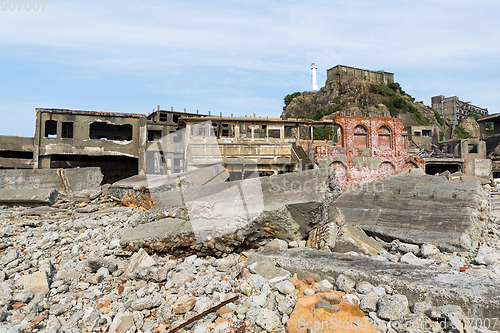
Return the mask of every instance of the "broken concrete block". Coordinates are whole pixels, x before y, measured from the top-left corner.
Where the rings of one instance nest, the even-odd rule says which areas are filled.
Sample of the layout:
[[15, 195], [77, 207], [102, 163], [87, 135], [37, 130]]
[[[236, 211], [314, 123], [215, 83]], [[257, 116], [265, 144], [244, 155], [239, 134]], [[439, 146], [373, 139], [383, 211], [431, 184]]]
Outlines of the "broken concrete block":
[[50, 284], [49, 279], [45, 271], [39, 271], [28, 275], [24, 275], [21, 279], [20, 283], [23, 285], [24, 290], [28, 290], [35, 294], [42, 292], [46, 293], [50, 291]]
[[119, 312], [115, 317], [109, 328], [110, 332], [111, 333], [126, 332], [134, 325], [134, 321], [132, 313], [128, 312]]
[[500, 260], [500, 253], [498, 252], [493, 248], [489, 247], [486, 245], [482, 245], [479, 249], [477, 254], [475, 260], [478, 264], [487, 265], [489, 265], [498, 260]]
[[[162, 204], [172, 206], [156, 206], [162, 213], [167, 210], [180, 209], [187, 212], [185, 219], [175, 218], [168, 218], [140, 225], [123, 233], [121, 239], [121, 246], [130, 250], [137, 251], [142, 247], [148, 252], [166, 252], [175, 255], [195, 254], [220, 256], [233, 250], [246, 249], [259, 246], [264, 241], [277, 238], [287, 241], [299, 241], [307, 236], [311, 228], [323, 223], [330, 204], [340, 193], [340, 189], [335, 185], [332, 170], [309, 170], [302, 172], [298, 172], [268, 177], [250, 179], [185, 189], [182, 194], [171, 191], [165, 192], [161, 200]], [[172, 200], [162, 200], [168, 198]]]
[[418, 245], [412, 244], [403, 243], [399, 243], [397, 246], [397, 250], [404, 253], [411, 253], [415, 255], [416, 255], [420, 252], [420, 248]]
[[138, 252], [134, 254], [130, 260], [130, 262], [127, 269], [128, 272], [134, 272], [137, 268], [144, 267], [150, 267], [156, 265], [156, 263], [148, 254], [142, 247]]
[[478, 181], [449, 181], [445, 178], [440, 176], [418, 175], [397, 175], [390, 178], [372, 183], [368, 183], [340, 196], [332, 205], [339, 208], [349, 223], [362, 229], [367, 233], [385, 240], [398, 239], [406, 243], [419, 244], [429, 243], [433, 244], [443, 251], [450, 252], [468, 250], [475, 248], [484, 240], [487, 234], [486, 224], [488, 220], [487, 208], [488, 204], [487, 195]]
[[368, 255], [373, 256], [379, 255], [383, 248], [379, 243], [365, 234], [364, 231], [348, 223], [346, 223], [340, 230], [340, 235], [338, 235], [336, 240], [335, 247], [331, 250], [334, 252], [346, 253], [352, 251], [359, 253]]
[[291, 273], [288, 271], [271, 264], [267, 262], [257, 262], [248, 267], [252, 272], [261, 276], [268, 280], [271, 284], [279, 282], [291, 277]]
[[265, 250], [284, 250], [288, 249], [288, 244], [286, 241], [278, 239], [274, 239], [266, 244], [264, 247]]
[[118, 268], [117, 264], [111, 260], [106, 259], [98, 256], [95, 254], [90, 254], [87, 259], [89, 268], [95, 273], [96, 272], [102, 267], [104, 267], [108, 269], [111, 273], [115, 272]]
[[394, 295], [388, 295], [384, 296], [379, 300], [377, 305], [378, 309], [377, 315], [381, 318], [387, 320], [400, 320], [409, 313], [408, 300], [406, 296], [399, 294]]
[[420, 256], [425, 258], [430, 257], [436, 255], [440, 253], [439, 249], [434, 245], [430, 244], [422, 244], [419, 253]]
[[413, 253], [409, 252], [401, 256], [400, 261], [402, 263], [414, 265], [426, 265], [430, 264], [434, 262], [434, 260], [430, 259], [421, 259], [415, 256]]
[[59, 196], [59, 192], [55, 189], [45, 188], [23, 189], [10, 189], [2, 188], [0, 191], [0, 204], [4, 204], [13, 205], [15, 204], [32, 206], [47, 205], [53, 205]]

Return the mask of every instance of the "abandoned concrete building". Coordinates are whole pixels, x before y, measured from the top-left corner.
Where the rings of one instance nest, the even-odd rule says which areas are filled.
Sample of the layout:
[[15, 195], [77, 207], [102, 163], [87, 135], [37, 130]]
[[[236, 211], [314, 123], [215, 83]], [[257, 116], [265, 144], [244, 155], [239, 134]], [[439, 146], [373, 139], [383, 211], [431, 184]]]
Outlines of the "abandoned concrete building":
[[480, 139], [485, 140], [486, 149], [486, 153], [487, 157], [491, 159], [492, 163], [492, 175], [494, 179], [500, 180], [500, 114], [495, 114], [487, 116], [477, 119], [480, 127]]
[[447, 97], [446, 98], [442, 95], [437, 96], [433, 96], [431, 100], [432, 104], [432, 109], [436, 110], [444, 119], [449, 119], [452, 121], [459, 121], [467, 117], [471, 114], [476, 114], [480, 116], [488, 116], [488, 109], [479, 107], [474, 105], [470, 102], [466, 102], [460, 101], [457, 96]]
[[394, 74], [380, 70], [381, 71], [374, 71], [363, 69], [342, 65], [338, 65], [327, 70], [327, 81], [338, 80], [340, 76], [346, 76], [378, 82], [382, 82], [386, 84], [389, 82], [394, 82]]
[[[332, 121], [315, 121], [307, 119], [291, 119], [248, 117], [228, 117], [162, 110], [153, 111], [150, 115], [38, 108], [36, 112], [35, 137], [31, 138], [0, 136], [0, 168], [9, 169], [33, 168], [38, 169], [85, 167], [98, 166], [104, 175], [103, 183], [111, 183], [138, 174], [173, 174], [201, 168], [211, 164], [224, 164], [231, 180], [332, 166], [336, 169], [339, 183], [346, 185], [359, 185], [368, 181], [386, 178], [409, 168], [420, 168], [431, 174], [448, 170], [452, 172], [459, 171], [473, 176], [488, 177], [491, 161], [487, 158], [485, 142], [478, 140], [450, 140], [438, 144], [439, 150], [446, 153], [439, 156], [412, 156], [411, 141], [423, 146], [435, 145], [437, 133], [433, 127], [411, 127], [409, 136], [399, 119], [393, 118], [338, 116]], [[319, 139], [314, 128], [322, 128], [323, 136]]]
[[338, 126], [340, 133], [336, 146], [316, 146], [316, 162], [321, 167], [331, 166], [335, 168], [337, 182], [342, 185], [349, 185], [356, 186], [368, 182], [387, 178], [406, 169], [413, 168], [419, 168], [424, 169], [424, 161], [409, 154], [407, 133], [403, 129], [403, 124], [398, 118], [367, 117], [354, 117], [338, 116], [333, 119], [334, 124]]
[[[177, 137], [167, 138], [168, 142], [161, 144], [168, 148], [168, 155], [177, 156], [180, 160], [174, 163], [169, 162], [169, 158], [163, 158], [169, 169], [182, 166], [187, 170], [201, 168], [211, 164], [218, 163], [224, 164], [232, 179], [243, 179], [259, 175], [277, 174], [313, 168], [312, 160], [314, 153], [313, 146], [325, 144], [327, 140], [314, 140], [314, 127], [330, 127], [333, 135], [334, 128], [331, 122], [314, 121], [306, 119], [292, 119], [245, 117], [226, 117], [206, 116], [204, 117], [180, 117], [179, 122], [180, 131], [176, 132]], [[175, 146], [175, 141], [185, 143], [185, 147]], [[158, 146], [153, 146], [153, 150], [159, 151]], [[184, 160], [182, 154], [185, 150]]]
[[439, 129], [435, 126], [409, 126], [405, 128], [408, 135], [409, 146], [409, 150], [412, 154], [417, 152], [421, 149], [432, 150], [434, 146], [436, 146], [439, 141]]

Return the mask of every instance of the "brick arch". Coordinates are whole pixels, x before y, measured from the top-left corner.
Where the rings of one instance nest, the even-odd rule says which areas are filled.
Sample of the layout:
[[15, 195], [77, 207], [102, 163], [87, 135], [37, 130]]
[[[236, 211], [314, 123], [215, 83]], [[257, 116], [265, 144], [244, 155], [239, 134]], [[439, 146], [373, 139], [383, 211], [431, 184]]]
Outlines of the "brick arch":
[[330, 167], [334, 167], [333, 168], [335, 172], [335, 177], [337, 184], [342, 185], [347, 185], [348, 181], [348, 177], [347, 166], [344, 162], [336, 161], [332, 163], [331, 162]]
[[378, 130], [378, 140], [379, 148], [386, 149], [392, 149], [392, 131], [390, 127], [386, 125], [382, 125]]
[[386, 161], [385, 161], [381, 163], [379, 169], [379, 173], [382, 179], [384, 179], [392, 176], [396, 174], [396, 168], [394, 164], [390, 162]]

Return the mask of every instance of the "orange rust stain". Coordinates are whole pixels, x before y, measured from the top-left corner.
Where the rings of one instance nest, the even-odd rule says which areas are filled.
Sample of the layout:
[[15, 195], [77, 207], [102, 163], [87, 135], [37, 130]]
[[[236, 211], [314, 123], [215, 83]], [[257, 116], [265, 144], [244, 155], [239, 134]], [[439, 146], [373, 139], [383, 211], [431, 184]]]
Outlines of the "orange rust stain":
[[[307, 324], [311, 330], [317, 330], [324, 332], [366, 333], [379, 332], [365, 320], [365, 314], [359, 309], [359, 305], [352, 305], [344, 300], [339, 304], [340, 310], [337, 314], [333, 315], [322, 309], [315, 309], [316, 302], [321, 301], [321, 293], [308, 296], [304, 296], [303, 292], [307, 288], [315, 290], [315, 288], [299, 280], [291, 281], [295, 286], [300, 285], [300, 291], [298, 295], [298, 300], [287, 324], [287, 333], [307, 333]], [[339, 297], [344, 294], [340, 292], [334, 291]], [[359, 323], [365, 326], [358, 326], [354, 323]]]
[[129, 207], [136, 208], [140, 209], [145, 211], [150, 209], [156, 204], [153, 199], [149, 191], [143, 190], [138, 196], [136, 193], [132, 192], [124, 196], [124, 197], [119, 204]]

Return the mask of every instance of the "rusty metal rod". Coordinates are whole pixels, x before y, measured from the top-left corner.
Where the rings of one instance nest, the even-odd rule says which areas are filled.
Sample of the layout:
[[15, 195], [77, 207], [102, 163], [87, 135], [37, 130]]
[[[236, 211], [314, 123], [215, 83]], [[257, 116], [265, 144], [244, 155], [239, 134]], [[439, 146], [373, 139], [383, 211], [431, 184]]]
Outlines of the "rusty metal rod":
[[217, 310], [227, 304], [231, 303], [235, 301], [240, 297], [237, 295], [207, 310], [200, 314], [193, 317], [182, 324], [173, 329], [168, 332], [170, 333], [174, 333], [192, 323], [200, 319], [206, 315]]

